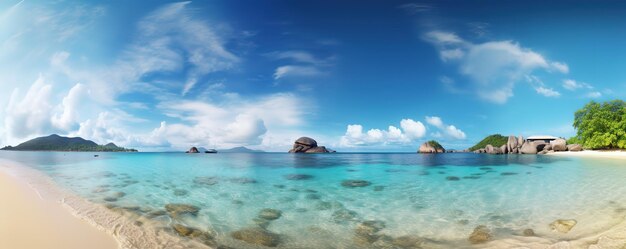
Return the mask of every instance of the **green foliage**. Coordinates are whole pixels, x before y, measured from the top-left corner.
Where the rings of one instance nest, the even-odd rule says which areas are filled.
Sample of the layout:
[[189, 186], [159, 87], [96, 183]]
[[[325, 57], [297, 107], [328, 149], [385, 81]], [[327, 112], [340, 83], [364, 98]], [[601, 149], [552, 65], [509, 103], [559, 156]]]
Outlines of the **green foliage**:
[[138, 150], [132, 149], [128, 149], [111, 144], [104, 145], [99, 145], [91, 141], [80, 138], [69, 138], [56, 135], [51, 135], [51, 136], [36, 138], [25, 142], [15, 147], [9, 146], [2, 148], [2, 150], [32, 151], [79, 151], [102, 152], [135, 152]]
[[436, 141], [435, 140], [431, 140], [427, 142], [429, 145], [436, 149], [439, 149], [444, 150], [443, 146]]
[[582, 146], [582, 141], [576, 136], [574, 136], [567, 139], [567, 144], [581, 144]]
[[494, 134], [488, 136], [475, 145], [469, 148], [469, 151], [473, 151], [484, 148], [488, 145], [490, 144], [495, 147], [500, 147], [508, 142], [508, 137], [503, 136], [499, 134]]
[[573, 125], [577, 130], [576, 140], [586, 148], [597, 149], [612, 149], [617, 148], [622, 149], [626, 149], [626, 102], [619, 100], [614, 100], [607, 102], [599, 103], [592, 101], [576, 112]]

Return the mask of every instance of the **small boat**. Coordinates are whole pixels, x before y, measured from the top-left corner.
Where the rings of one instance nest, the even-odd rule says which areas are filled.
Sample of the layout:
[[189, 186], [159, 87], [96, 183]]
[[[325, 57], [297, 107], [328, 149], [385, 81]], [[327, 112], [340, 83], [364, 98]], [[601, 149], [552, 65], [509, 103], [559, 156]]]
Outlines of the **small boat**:
[[214, 149], [209, 149], [204, 152], [206, 153], [217, 153], [218, 151]]
[[94, 157], [98, 157], [100, 156], [96, 154], [95, 156], [94, 154]]

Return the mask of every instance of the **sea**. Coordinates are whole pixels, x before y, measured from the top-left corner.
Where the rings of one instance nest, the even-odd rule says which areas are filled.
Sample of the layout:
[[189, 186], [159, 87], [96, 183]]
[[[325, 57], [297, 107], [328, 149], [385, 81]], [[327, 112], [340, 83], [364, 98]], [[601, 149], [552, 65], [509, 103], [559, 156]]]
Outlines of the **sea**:
[[[158, 231], [180, 237], [180, 241], [194, 240], [213, 248], [473, 248], [482, 246], [469, 238], [476, 230], [487, 231], [487, 241], [508, 241], [502, 245], [519, 244], [525, 241], [548, 244], [578, 239], [607, 230], [623, 221], [626, 214], [626, 163], [619, 160], [542, 155], [494, 155], [467, 153], [427, 154], [405, 153], [348, 153], [314, 154], [260, 153], [227, 153], [205, 154], [167, 153], [23, 152], [1, 151], [0, 158], [17, 162], [24, 167], [40, 172], [61, 188], [93, 204], [132, 214], [123, 217], [140, 222], [125, 223], [152, 227]], [[557, 220], [575, 220], [576, 224], [568, 233], [556, 231], [552, 224]], [[181, 232], [181, 226], [192, 230]]]

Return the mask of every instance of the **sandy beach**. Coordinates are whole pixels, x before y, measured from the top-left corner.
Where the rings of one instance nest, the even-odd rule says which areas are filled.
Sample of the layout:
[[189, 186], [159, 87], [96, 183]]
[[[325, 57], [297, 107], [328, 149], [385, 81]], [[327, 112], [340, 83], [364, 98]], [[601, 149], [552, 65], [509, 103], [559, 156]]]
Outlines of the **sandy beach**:
[[0, 195], [3, 199], [0, 208], [0, 248], [40, 249], [49, 248], [82, 249], [88, 248], [97, 249], [114, 249], [119, 248], [117, 241], [104, 231], [99, 230], [84, 220], [74, 216], [55, 199], [51, 199], [40, 195], [29, 186], [27, 182], [12, 175], [4, 169], [4, 165], [0, 165]]
[[626, 159], [626, 151], [618, 151], [620, 150], [612, 151], [604, 151], [584, 150], [586, 151], [574, 152], [570, 152], [570, 151], [550, 153], [546, 154], [547, 155], [561, 156], [572, 157], [580, 157], [595, 158], [618, 159]]

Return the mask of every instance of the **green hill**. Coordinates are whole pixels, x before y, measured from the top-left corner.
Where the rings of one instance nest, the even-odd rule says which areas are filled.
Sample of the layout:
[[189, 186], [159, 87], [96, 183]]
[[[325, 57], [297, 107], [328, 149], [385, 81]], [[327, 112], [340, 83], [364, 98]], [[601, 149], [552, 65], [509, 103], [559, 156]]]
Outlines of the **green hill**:
[[64, 137], [54, 134], [49, 136], [36, 138], [22, 143], [15, 147], [9, 146], [2, 148], [2, 150], [29, 151], [81, 151], [104, 152], [135, 152], [138, 150], [132, 149], [128, 149], [121, 147], [119, 147], [112, 143], [105, 145], [99, 145], [92, 141], [77, 137], [69, 138], [71, 137]]
[[494, 134], [488, 136], [475, 145], [469, 148], [468, 150], [471, 151], [484, 148], [486, 147], [486, 145], [490, 144], [495, 147], [500, 147], [508, 142], [508, 137], [503, 136], [499, 134]]

